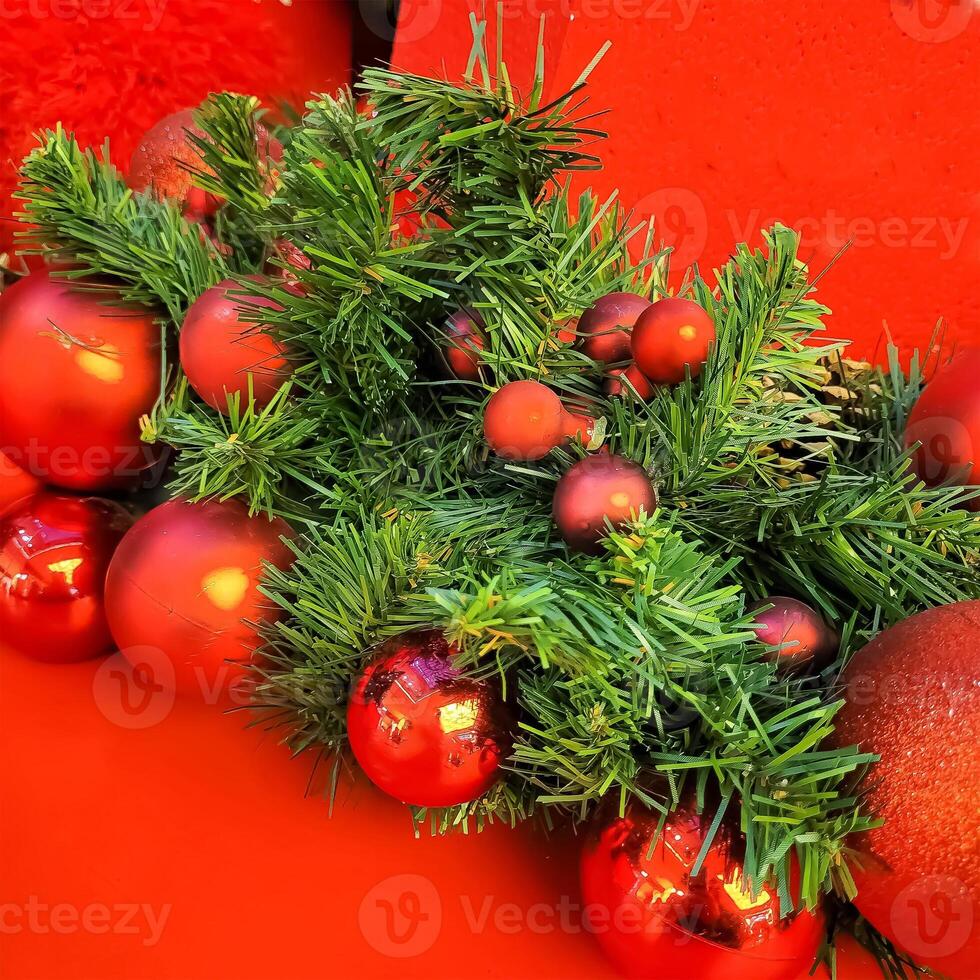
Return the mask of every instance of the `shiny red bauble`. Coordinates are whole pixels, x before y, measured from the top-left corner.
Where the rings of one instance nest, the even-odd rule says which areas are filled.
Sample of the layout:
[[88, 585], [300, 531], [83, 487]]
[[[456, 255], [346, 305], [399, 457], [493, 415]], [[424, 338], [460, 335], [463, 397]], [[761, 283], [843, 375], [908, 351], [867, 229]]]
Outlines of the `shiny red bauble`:
[[179, 336], [181, 366], [195, 392], [211, 407], [223, 413], [229, 413], [228, 396], [238, 394], [241, 409], [248, 405], [250, 380], [255, 403], [260, 408], [267, 404], [292, 373], [287, 348], [271, 336], [261, 324], [243, 318], [255, 316], [255, 307], [279, 309], [274, 300], [261, 296], [243, 296], [244, 288], [231, 280], [225, 280], [201, 294], [187, 312]]
[[884, 819], [885, 824], [853, 840], [859, 860], [850, 862], [859, 891], [854, 903], [872, 924], [917, 960], [957, 980], [973, 980], [980, 975], [980, 720], [980, 600], [931, 608], [890, 627], [854, 655], [843, 675], [846, 703], [836, 720], [835, 741], [881, 756], [867, 779], [866, 810]]
[[145, 648], [155, 648], [172, 669], [162, 680], [187, 693], [206, 697], [239, 680], [259, 641], [253, 623], [262, 620], [272, 621], [279, 617], [279, 609], [257, 591], [264, 562], [285, 569], [292, 562], [293, 552], [281, 538], [290, 534], [288, 526], [279, 519], [271, 521], [264, 516], [249, 516], [246, 506], [236, 500], [194, 503], [174, 499], [150, 511], [137, 522], [119, 545], [106, 578], [106, 612], [113, 636], [124, 656], [131, 647], [142, 663]]
[[584, 312], [578, 322], [577, 331], [583, 338], [581, 345], [583, 352], [592, 359], [604, 363], [622, 362], [631, 358], [631, 344], [630, 333], [640, 314], [650, 307], [650, 301], [642, 296], [626, 292], [614, 292], [603, 296]]
[[620, 818], [615, 811], [602, 811], [584, 846], [580, 866], [583, 905], [589, 910], [590, 927], [607, 955], [627, 977], [654, 980], [733, 980], [744, 977], [753, 980], [800, 980], [813, 965], [824, 931], [823, 916], [805, 911], [783, 917], [775, 887], [763, 887], [753, 895], [743, 877], [744, 838], [724, 822], [715, 836], [698, 873], [693, 872], [713, 815], [698, 815], [692, 807], [682, 806], [670, 813], [659, 830], [660, 814], [633, 803]]
[[17, 504], [0, 521], [0, 638], [4, 643], [40, 661], [63, 663], [81, 661], [109, 652], [113, 645], [104, 610], [103, 593], [106, 572], [114, 551], [133, 521], [129, 513], [116, 503], [92, 497], [74, 497], [42, 492]]
[[475, 382], [480, 380], [480, 368], [483, 362], [481, 354], [485, 345], [482, 335], [485, 324], [483, 319], [477, 311], [468, 308], [464, 308], [456, 311], [448, 317], [446, 325], [447, 345], [445, 354], [449, 369], [453, 376], [462, 380]]
[[484, 433], [488, 444], [495, 454], [505, 459], [530, 461], [541, 459], [553, 449], [578, 435], [587, 443], [591, 437], [594, 420], [568, 411], [554, 392], [539, 382], [531, 380], [506, 383], [492, 395], [486, 406], [484, 416]]
[[[945, 484], [980, 486], [980, 347], [959, 352], [951, 362], [939, 369], [925, 387], [908, 417], [905, 435], [906, 449], [921, 442], [912, 458], [912, 465], [917, 476], [928, 486], [935, 487]], [[974, 502], [974, 508], [980, 507], [980, 502]]]
[[753, 623], [759, 642], [767, 646], [772, 659], [785, 666], [798, 666], [835, 653], [839, 639], [836, 633], [813, 608], [795, 598], [780, 596], [771, 596], [753, 605], [749, 611], [758, 610]]
[[693, 379], [700, 374], [716, 335], [713, 320], [701, 306], [690, 300], [672, 297], [662, 299], [653, 304], [638, 317], [632, 333], [632, 353], [636, 365], [648, 379], [655, 383], [673, 385], [684, 381], [687, 371]]
[[348, 738], [356, 760], [369, 779], [384, 792], [407, 804], [428, 807], [450, 806], [475, 800], [488, 791], [500, 777], [500, 765], [511, 749], [510, 721], [496, 684], [462, 677], [452, 663], [455, 652], [438, 630], [415, 630], [383, 642], [353, 685], [347, 712]]
[[180, 203], [187, 217], [198, 219], [211, 215], [220, 207], [221, 201], [216, 197], [195, 186], [192, 171], [202, 169], [202, 159], [199, 150], [191, 141], [189, 135], [204, 139], [205, 133], [195, 122], [193, 109], [185, 109], [165, 117], [148, 130], [136, 148], [131, 158], [128, 175], [129, 186], [138, 191], [151, 191], [159, 198], [172, 199]]
[[634, 364], [626, 368], [613, 369], [605, 383], [605, 392], [612, 397], [634, 397], [646, 402], [653, 397], [656, 389]]
[[657, 508], [657, 494], [646, 471], [634, 462], [618, 455], [602, 453], [584, 458], [568, 469], [558, 481], [553, 498], [553, 517], [563, 539], [573, 550], [594, 554], [601, 550], [601, 541], [609, 532], [609, 525], [616, 529], [638, 516], [641, 511], [650, 514]]
[[83, 491], [117, 488], [137, 483], [141, 474], [159, 458], [159, 450], [140, 442], [140, 417], [151, 410], [160, 392], [160, 328], [149, 310], [102, 304], [113, 295], [104, 291], [82, 292], [39, 271], [21, 280], [0, 295], [0, 449], [10, 461], [48, 484]]

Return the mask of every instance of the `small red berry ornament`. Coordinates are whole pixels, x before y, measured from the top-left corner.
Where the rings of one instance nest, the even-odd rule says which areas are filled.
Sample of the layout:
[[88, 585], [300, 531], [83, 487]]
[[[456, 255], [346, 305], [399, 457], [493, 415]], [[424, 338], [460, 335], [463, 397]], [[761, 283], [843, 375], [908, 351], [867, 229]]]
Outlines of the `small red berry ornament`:
[[759, 641], [770, 648], [770, 658], [785, 666], [796, 666], [835, 653], [839, 642], [837, 634], [814, 609], [797, 599], [781, 596], [771, 596], [753, 605], [749, 611], [759, 610], [752, 624]]
[[700, 374], [709, 351], [716, 338], [714, 323], [706, 311], [696, 303], [690, 300], [673, 297], [659, 300], [641, 313], [632, 331], [632, 353], [636, 365], [644, 375], [654, 383], [674, 385], [684, 381], [687, 369], [693, 379]]
[[622, 818], [611, 806], [602, 810], [585, 843], [580, 863], [583, 904], [591, 911], [593, 930], [605, 953], [627, 977], [654, 980], [669, 978], [750, 978], [754, 980], [795, 980], [806, 975], [814, 960], [824, 932], [823, 916], [805, 911], [782, 918], [775, 887], [763, 887], [754, 895], [743, 878], [744, 838], [730, 822], [722, 822], [696, 875], [694, 869], [711, 823], [711, 814], [698, 815], [692, 806], [682, 805], [669, 814], [660, 830], [661, 815], [633, 802]]
[[92, 497], [69, 497], [43, 491], [11, 508], [0, 522], [0, 635], [6, 644], [37, 660], [62, 664], [89, 659], [109, 652], [113, 645], [104, 609], [103, 592], [106, 572], [115, 548], [133, 522], [129, 513], [117, 503]]
[[160, 455], [160, 451], [141, 442], [139, 418], [150, 411], [160, 392], [160, 329], [150, 311], [119, 305], [105, 290], [84, 292], [42, 272], [34, 272], [0, 294], [0, 450], [13, 463], [48, 484], [85, 492], [133, 486]]
[[[951, 362], [939, 369], [923, 390], [909, 416], [905, 433], [905, 448], [921, 443], [911, 459], [916, 476], [931, 488], [946, 484], [980, 486], [980, 348], [960, 351]], [[973, 509], [980, 509], [980, 500], [971, 502]]]
[[527, 380], [510, 382], [496, 391], [488, 401], [484, 416], [484, 433], [489, 446], [499, 456], [506, 459], [528, 461], [541, 459], [553, 449], [578, 435], [587, 443], [591, 437], [595, 420], [568, 411], [554, 392], [538, 381]]
[[612, 370], [604, 385], [606, 393], [612, 397], [627, 396], [636, 397], [644, 401], [651, 399], [655, 393], [655, 388], [633, 363], [627, 368], [620, 368]]
[[485, 322], [477, 311], [467, 308], [455, 311], [448, 319], [446, 325], [447, 343], [446, 358], [450, 370], [454, 376], [462, 380], [475, 382], [480, 380], [480, 369], [482, 362], [481, 352], [485, 347], [481, 332], [485, 327]]
[[980, 601], [966, 601], [924, 610], [887, 629], [854, 655], [843, 674], [845, 705], [835, 719], [837, 745], [854, 745], [881, 758], [867, 776], [865, 809], [885, 822], [853, 840], [859, 859], [850, 863], [858, 889], [855, 904], [873, 925], [916, 960], [955, 980], [980, 978], [980, 763], [977, 752], [980, 734]]
[[106, 580], [106, 611], [113, 637], [125, 656], [129, 647], [138, 655], [148, 647], [156, 648], [172, 667], [175, 689], [200, 697], [239, 680], [259, 641], [252, 622], [278, 619], [279, 609], [257, 591], [265, 562], [282, 569], [290, 566], [294, 554], [282, 538], [290, 536], [290, 528], [281, 520], [249, 515], [245, 505], [235, 500], [194, 503], [174, 499], [145, 514], [123, 539], [112, 560]]
[[278, 309], [277, 303], [265, 296], [242, 296], [243, 286], [230, 280], [225, 280], [203, 293], [189, 308], [179, 335], [181, 365], [193, 390], [212, 408], [228, 414], [228, 395], [239, 394], [239, 404], [243, 407], [248, 404], [250, 376], [256, 405], [263, 408], [292, 373], [286, 347], [267, 333], [261, 324], [244, 320], [244, 316], [254, 315], [254, 307]]
[[272, 253], [268, 258], [265, 265], [265, 270], [270, 277], [278, 275], [287, 290], [296, 295], [305, 295], [309, 292], [306, 284], [301, 281], [296, 272], [311, 270], [312, 266], [312, 261], [299, 247], [288, 239], [282, 238], [275, 241], [272, 247]]
[[602, 363], [622, 362], [631, 358], [630, 334], [639, 316], [651, 306], [650, 301], [642, 296], [626, 292], [614, 292], [600, 298], [582, 314], [578, 324], [578, 333], [583, 336], [582, 349], [587, 356]]
[[495, 685], [462, 677], [451, 661], [455, 653], [438, 630], [416, 630], [383, 642], [354, 684], [347, 711], [348, 735], [352, 751], [364, 772], [378, 788], [406, 804], [430, 807], [450, 806], [475, 800], [489, 790], [500, 776], [500, 763], [511, 751], [510, 722]]
[[191, 142], [189, 135], [204, 139], [205, 133], [195, 122], [193, 109], [185, 109], [165, 117], [148, 130], [132, 154], [128, 175], [129, 186], [138, 191], [151, 190], [157, 197], [178, 200], [188, 218], [198, 220], [213, 215], [221, 205], [220, 199], [195, 186], [192, 170], [202, 170], [202, 160], [198, 148]]
[[559, 480], [553, 498], [553, 517], [563, 539], [573, 550], [588, 553], [596, 553], [601, 550], [600, 542], [609, 533], [608, 525], [617, 528], [637, 517], [641, 510], [650, 515], [657, 507], [657, 496], [649, 476], [641, 466], [621, 456], [601, 453], [580, 460], [567, 470]]

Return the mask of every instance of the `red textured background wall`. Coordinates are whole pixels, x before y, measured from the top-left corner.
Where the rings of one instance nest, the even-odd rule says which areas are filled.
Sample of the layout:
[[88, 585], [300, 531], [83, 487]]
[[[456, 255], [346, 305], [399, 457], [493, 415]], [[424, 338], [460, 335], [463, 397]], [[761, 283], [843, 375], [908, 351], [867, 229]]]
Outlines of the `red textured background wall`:
[[[980, 119], [975, 102], [980, 86], [980, 11], [971, 0], [795, 0], [505, 0], [505, 37], [520, 79], [527, 79], [540, 13], [547, 13], [547, 57], [554, 86], [570, 83], [606, 39], [614, 43], [590, 84], [591, 107], [612, 110], [600, 123], [611, 136], [600, 148], [606, 170], [588, 177], [601, 195], [618, 186], [625, 203], [658, 218], [661, 237], [678, 250], [676, 262], [716, 268], [737, 241], [761, 242], [760, 230], [776, 218], [801, 230], [804, 257], [821, 269], [850, 238], [854, 244], [824, 279], [818, 296], [836, 312], [829, 324], [833, 335], [855, 339], [854, 354], [880, 353], [886, 327], [901, 346], [926, 345], [940, 316], [957, 342], [980, 342], [980, 166]], [[464, 2], [404, 0], [395, 55], [396, 65], [424, 73], [462, 70], [471, 43]]]

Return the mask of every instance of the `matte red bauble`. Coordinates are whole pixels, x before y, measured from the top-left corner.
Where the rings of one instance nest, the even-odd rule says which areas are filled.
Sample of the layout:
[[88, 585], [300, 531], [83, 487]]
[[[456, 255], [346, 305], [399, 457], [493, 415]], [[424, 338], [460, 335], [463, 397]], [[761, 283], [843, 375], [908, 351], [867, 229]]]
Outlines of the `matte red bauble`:
[[871, 923], [916, 959], [957, 980], [973, 980], [980, 975], [980, 724], [980, 601], [967, 601], [925, 610], [884, 631], [854, 656], [844, 673], [846, 705], [837, 716], [835, 740], [842, 745], [856, 744], [881, 758], [868, 776], [867, 811], [885, 819], [884, 825], [854, 839], [853, 846], [862, 854], [860, 865], [850, 862], [858, 888], [855, 904]]
[[677, 384], [684, 381], [686, 370], [693, 379], [700, 374], [709, 351], [716, 338], [714, 323], [706, 311], [696, 303], [686, 299], [672, 297], [662, 299], [652, 305], [638, 317], [632, 333], [632, 352], [635, 363], [647, 378], [658, 384]]
[[582, 314], [578, 324], [578, 334], [583, 336], [582, 349], [587, 356], [602, 363], [622, 362], [631, 358], [630, 333], [639, 316], [650, 306], [650, 301], [642, 296], [625, 292], [614, 292], [600, 298]]
[[476, 382], [480, 379], [480, 369], [482, 362], [481, 352], [485, 346], [481, 331], [486, 327], [483, 319], [477, 311], [465, 308], [456, 311], [448, 318], [446, 326], [447, 342], [446, 357], [450, 371], [458, 379]]
[[292, 368], [285, 346], [264, 331], [263, 325], [242, 318], [254, 316], [253, 307], [279, 309], [275, 301], [263, 296], [243, 296], [243, 287], [231, 280], [225, 280], [206, 291], [190, 306], [179, 334], [181, 365], [193, 390], [212, 408], [228, 414], [228, 395], [238, 394], [241, 409], [248, 405], [250, 376], [255, 404], [263, 408], [292, 374]]
[[553, 498], [553, 517], [563, 539], [574, 550], [589, 553], [599, 552], [601, 540], [609, 533], [608, 523], [617, 528], [637, 516], [642, 509], [649, 516], [657, 507], [657, 496], [647, 472], [636, 463], [617, 455], [602, 453], [582, 459], [567, 470], [559, 480]]
[[655, 388], [650, 382], [634, 364], [626, 368], [613, 369], [605, 383], [605, 392], [612, 397], [625, 396], [637, 397], [645, 402], [654, 396]]
[[395, 637], [382, 644], [354, 683], [347, 711], [348, 735], [352, 751], [365, 774], [380, 789], [406, 804], [429, 807], [450, 806], [475, 800], [489, 790], [500, 776], [500, 765], [511, 749], [510, 723], [496, 684], [461, 677], [451, 661], [455, 653], [438, 630], [417, 630]]
[[140, 441], [139, 417], [150, 411], [160, 392], [160, 328], [149, 311], [101, 303], [113, 294], [82, 292], [37, 271], [0, 294], [0, 449], [11, 461], [48, 484], [85, 491], [123, 487], [137, 483], [141, 473], [159, 459], [160, 451]]
[[[921, 443], [912, 458], [912, 464], [917, 477], [932, 488], [945, 484], [980, 485], [980, 348], [960, 351], [949, 364], [939, 369], [923, 390], [909, 416], [905, 433], [905, 448]], [[974, 509], [980, 507], [980, 503], [974, 502]]]
[[748, 611], [760, 610], [754, 619], [753, 626], [760, 642], [770, 648], [770, 657], [783, 665], [799, 665], [809, 662], [815, 657], [822, 657], [834, 654], [839, 638], [814, 609], [797, 599], [781, 596], [772, 596], [754, 604]]
[[104, 610], [103, 593], [106, 571], [115, 548], [133, 522], [129, 513], [116, 503], [92, 497], [71, 497], [42, 492], [19, 503], [0, 520], [0, 635], [4, 643], [39, 661], [63, 663], [81, 661], [109, 652], [113, 644]]
[[200, 697], [237, 681], [259, 642], [252, 622], [278, 619], [279, 609], [257, 591], [264, 562], [286, 569], [294, 553], [280, 538], [291, 534], [284, 521], [249, 515], [246, 507], [236, 500], [195, 503], [173, 500], [153, 509], [138, 521], [122, 541], [110, 565], [106, 582], [106, 611], [114, 639], [125, 656], [128, 648], [157, 648], [172, 665], [177, 689]]
[[763, 888], [753, 895], [743, 878], [744, 838], [725, 823], [720, 827], [697, 874], [693, 872], [712, 817], [683, 806], [670, 813], [658, 834], [659, 814], [633, 803], [622, 818], [609, 809], [603, 810], [585, 843], [580, 864], [582, 899], [590, 914], [590, 926], [607, 955], [627, 977], [655, 980], [733, 980], [744, 977], [753, 980], [798, 980], [806, 975], [813, 963], [824, 932], [823, 916], [805, 911], [783, 917], [775, 888]]
[[526, 380], [506, 383], [492, 395], [486, 406], [484, 417], [484, 435], [491, 449], [500, 457], [512, 460], [538, 460], [567, 440], [579, 434], [586, 443], [591, 437], [594, 419], [568, 412], [553, 391], [537, 381]]
[[199, 150], [189, 139], [189, 135], [204, 139], [205, 133], [195, 122], [193, 109], [185, 109], [164, 117], [147, 131], [132, 155], [128, 175], [129, 186], [138, 191], [152, 190], [156, 197], [176, 200], [181, 203], [185, 214], [195, 220], [214, 214], [221, 205], [220, 199], [195, 186], [192, 171], [202, 169], [202, 160]]

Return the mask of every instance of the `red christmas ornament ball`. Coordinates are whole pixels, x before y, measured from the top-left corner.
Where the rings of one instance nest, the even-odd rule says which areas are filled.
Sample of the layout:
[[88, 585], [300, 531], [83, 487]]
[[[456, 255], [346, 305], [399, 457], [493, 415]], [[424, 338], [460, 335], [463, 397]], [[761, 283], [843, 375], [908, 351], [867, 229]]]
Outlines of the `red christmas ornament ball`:
[[639, 316], [651, 306], [650, 301], [642, 296], [626, 292], [614, 292], [601, 297], [583, 313], [578, 323], [578, 334], [583, 336], [582, 349], [587, 356], [602, 363], [622, 362], [631, 358], [631, 331]]
[[606, 954], [627, 977], [654, 980], [749, 978], [753, 980], [799, 980], [811, 968], [824, 933], [823, 915], [804, 911], [782, 917], [776, 889], [766, 886], [753, 895], [743, 877], [744, 838], [725, 822], [719, 829], [697, 874], [693, 871], [711, 821], [710, 815], [698, 815], [692, 807], [682, 805], [669, 814], [661, 831], [659, 827], [660, 814], [633, 803], [622, 817], [606, 808], [587, 838], [579, 864], [583, 902], [590, 912], [590, 926]]
[[716, 338], [714, 323], [708, 313], [694, 301], [671, 297], [662, 299], [653, 304], [638, 317], [632, 333], [632, 352], [636, 365], [648, 379], [659, 384], [677, 384], [683, 381], [687, 369], [693, 379], [700, 374], [710, 348]]
[[146, 647], [157, 649], [168, 676], [156, 679], [183, 692], [200, 696], [239, 680], [259, 641], [252, 622], [278, 619], [279, 609], [257, 591], [265, 562], [283, 569], [291, 564], [293, 552], [281, 538], [292, 533], [283, 520], [250, 515], [244, 504], [235, 500], [194, 503], [173, 499], [144, 515], [123, 539], [109, 567], [106, 583], [106, 610], [113, 637], [122, 652], [140, 663]]
[[133, 521], [129, 513], [115, 502], [92, 497], [69, 497], [43, 491], [11, 508], [0, 521], [0, 635], [5, 643], [35, 659], [55, 663], [82, 661], [111, 651], [112, 641], [104, 610], [103, 593], [105, 578], [112, 554]]
[[205, 138], [204, 132], [195, 122], [193, 109], [187, 108], [164, 117], [148, 130], [134, 151], [129, 165], [128, 184], [136, 191], [151, 191], [160, 199], [172, 199], [181, 203], [185, 214], [196, 219], [213, 215], [221, 205], [220, 199], [195, 186], [192, 170], [202, 170], [202, 159], [198, 149], [189, 137]]
[[[912, 466], [918, 478], [931, 488], [947, 484], [980, 486], [980, 352], [980, 347], [959, 352], [950, 362], [939, 369], [923, 390], [908, 418], [905, 434], [906, 449], [921, 442], [912, 458]], [[980, 502], [973, 501], [974, 509], [980, 508]]]
[[590, 436], [593, 420], [567, 411], [556, 394], [540, 382], [529, 380], [507, 382], [489, 398], [484, 415], [484, 433], [488, 444], [497, 455], [505, 459], [530, 461], [541, 459], [557, 446], [580, 433], [587, 441]]
[[448, 339], [446, 357], [451, 373], [459, 379], [474, 382], [479, 381], [482, 362], [481, 352], [485, 346], [481, 331], [486, 327], [482, 317], [477, 311], [464, 307], [450, 315], [445, 326]]
[[348, 735], [352, 751], [365, 774], [381, 790], [407, 804], [429, 807], [450, 806], [475, 800], [488, 791], [499, 778], [501, 762], [511, 749], [510, 722], [496, 686], [489, 682], [462, 677], [451, 661], [456, 652], [438, 630], [415, 630], [383, 642], [353, 685], [347, 712]]
[[569, 468], [558, 481], [553, 498], [553, 517], [563, 539], [575, 551], [594, 553], [600, 550], [600, 542], [608, 533], [608, 523], [617, 529], [638, 515], [640, 511], [650, 514], [657, 508], [657, 495], [646, 471], [638, 464], [618, 455], [601, 453], [586, 457]]
[[881, 756], [868, 778], [866, 810], [884, 819], [884, 825], [853, 840], [861, 861], [850, 863], [859, 891], [854, 903], [872, 924], [917, 960], [957, 980], [973, 980], [980, 975], [980, 762], [977, 755], [980, 733], [980, 601], [967, 601], [929, 609], [886, 629], [853, 657], [843, 675], [846, 703], [836, 719], [835, 741]]
[[839, 641], [837, 635], [817, 612], [806, 604], [794, 598], [782, 596], [771, 596], [753, 605], [749, 611], [759, 610], [753, 623], [758, 639], [770, 649], [770, 657], [785, 666], [806, 664], [815, 658], [833, 654]]
[[228, 414], [228, 395], [238, 394], [240, 407], [248, 405], [250, 377], [254, 401], [259, 408], [265, 406], [292, 374], [287, 348], [272, 337], [260, 324], [243, 318], [254, 316], [254, 307], [279, 309], [274, 300], [261, 296], [243, 296], [243, 287], [231, 280], [224, 280], [201, 295], [187, 311], [179, 336], [181, 366], [195, 392], [212, 408]]
[[141, 473], [159, 459], [160, 451], [141, 442], [139, 418], [151, 409], [160, 391], [160, 330], [151, 311], [105, 303], [112, 293], [81, 291], [40, 271], [22, 279], [0, 295], [0, 449], [10, 461], [48, 484], [84, 491], [118, 488], [137, 483]]
[[651, 399], [655, 393], [655, 388], [636, 366], [635, 363], [626, 368], [613, 369], [605, 383], [605, 392], [612, 397], [636, 397], [644, 401]]

